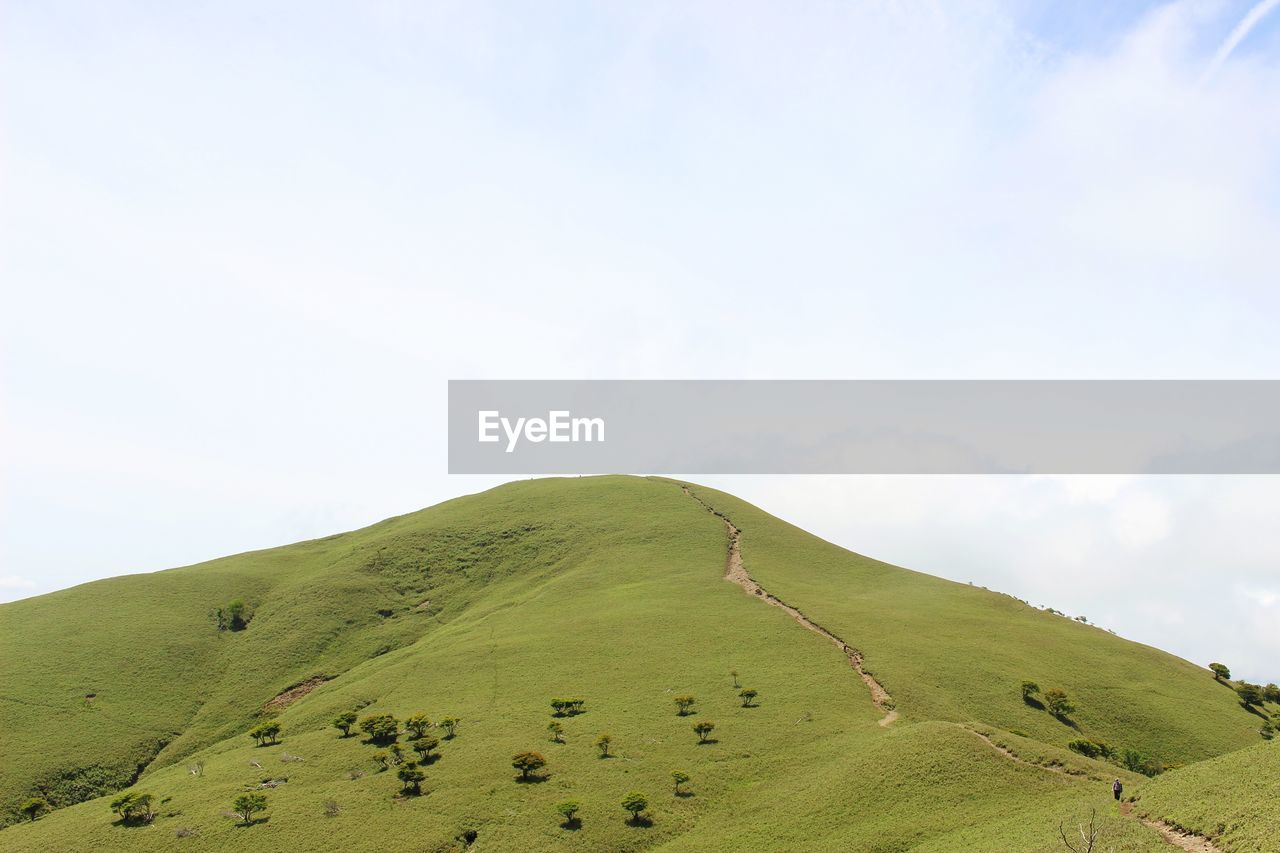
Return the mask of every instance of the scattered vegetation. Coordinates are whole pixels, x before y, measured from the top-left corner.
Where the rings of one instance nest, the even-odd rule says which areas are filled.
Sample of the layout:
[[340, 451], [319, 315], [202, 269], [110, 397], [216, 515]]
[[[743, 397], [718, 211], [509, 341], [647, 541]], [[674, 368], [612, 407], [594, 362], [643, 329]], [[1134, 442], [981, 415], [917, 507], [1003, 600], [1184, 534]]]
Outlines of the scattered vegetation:
[[398, 721], [390, 714], [385, 713], [367, 716], [359, 721], [359, 729], [364, 732], [370, 742], [378, 744], [385, 744], [394, 741], [398, 736], [399, 728]]
[[1263, 689], [1259, 685], [1243, 682], [1234, 687], [1240, 700], [1241, 704], [1248, 708], [1255, 706], [1261, 706], [1264, 701]]
[[397, 778], [402, 782], [402, 793], [411, 793], [416, 795], [421, 793], [421, 783], [425, 778], [425, 773], [421, 770], [416, 762], [405, 762], [397, 769]]
[[429, 763], [433, 757], [433, 751], [438, 747], [440, 742], [438, 738], [432, 735], [424, 734], [424, 735], [411, 741], [412, 749], [420, 755], [420, 760], [425, 763]]
[[1068, 747], [1073, 751], [1090, 758], [1101, 759], [1112, 759], [1116, 757], [1115, 750], [1104, 742], [1089, 739], [1079, 738], [1068, 743]]
[[693, 731], [697, 734], [699, 744], [706, 744], [709, 740], [710, 736], [716, 727], [715, 723], [708, 721], [699, 721], [693, 725]]
[[351, 729], [355, 726], [358, 716], [357, 712], [353, 710], [343, 712], [336, 716], [331, 723], [333, 727], [339, 729], [342, 733], [342, 737], [349, 737], [351, 733]]
[[154, 795], [149, 793], [133, 791], [126, 791], [115, 797], [110, 803], [110, 810], [120, 817], [120, 822], [125, 824], [136, 823], [149, 823], [156, 817], [153, 805], [155, 800]]
[[255, 742], [259, 746], [274, 744], [278, 742], [278, 737], [281, 731], [281, 725], [278, 721], [272, 720], [268, 720], [260, 723], [252, 728], [248, 734]]
[[674, 697], [674, 703], [676, 707], [678, 716], [685, 716], [689, 714], [696, 701], [694, 696], [685, 694]]
[[409, 732], [413, 738], [421, 738], [425, 734], [426, 730], [432, 727], [432, 721], [423, 713], [418, 713], [408, 717], [404, 721], [404, 726], [407, 732]]
[[562, 819], [561, 825], [566, 828], [575, 828], [579, 826], [580, 822], [577, 815], [581, 808], [580, 803], [576, 801], [570, 800], [557, 804], [556, 811]]
[[612, 736], [607, 733], [602, 733], [596, 739], [595, 744], [600, 754], [600, 758], [610, 758], [610, 751], [613, 740]]
[[50, 804], [43, 797], [33, 797], [24, 802], [18, 811], [28, 820], [33, 822], [39, 818], [41, 814], [51, 810]]
[[[658, 828], [645, 841], [685, 849], [805, 849], [819, 826], [838, 849], [1050, 849], [1061, 815], [1088, 814], [1089, 797], [1110, 792], [1084, 774], [1112, 771], [1139, 795], [1175, 773], [1139, 783], [1120, 766], [1097, 769], [1086, 751], [1120, 764], [1127, 750], [1185, 764], [1257, 739], [1261, 718], [1240, 713], [1236, 695], [1168, 656], [1003, 600], [851, 555], [736, 503], [725, 510], [747, 531], [742, 545], [754, 578], [827, 628], [857, 641], [910, 719], [883, 736], [859, 682], [836, 653], [814, 654], [812, 638], [748, 596], [722, 594], [723, 527], [709, 515], [698, 525], [685, 497], [663, 504], [670, 484], [607, 478], [562, 483], [527, 482], [350, 534], [130, 581], [133, 595], [108, 596], [116, 580], [58, 594], [96, 614], [62, 635], [30, 616], [56, 596], [0, 607], [0, 628], [6, 638], [56, 637], [62, 659], [36, 690], [1, 672], [7, 705], [0, 774], [6, 819], [25, 821], [6, 830], [0, 845], [16, 851], [167, 848], [185, 830], [210, 849], [237, 849], [246, 836], [265, 849], [396, 848], [408, 837], [427, 849], [463, 848], [481, 819], [487, 839], [533, 850], [545, 845], [551, 807], [571, 795], [593, 819], [574, 842], [585, 849], [631, 849], [642, 834], [606, 817], [628, 787], [691, 797], [688, 776], [699, 779], [696, 801], [659, 797], [648, 806]], [[260, 793], [283, 783], [280, 749], [254, 751], [244, 733], [272, 714], [280, 686], [317, 671], [334, 676], [324, 689], [279, 712], [290, 748], [309, 757], [253, 831], [216, 819], [237, 792]], [[701, 750], [678, 735], [691, 721], [672, 721], [667, 686], [675, 682], [700, 697], [700, 718], [748, 697], [741, 680], [771, 697], [763, 709], [735, 717], [728, 740], [743, 750]], [[108, 798], [76, 809], [63, 806], [127, 786], [145, 765], [145, 787], [156, 792], [157, 831], [125, 831], [106, 819]], [[501, 760], [536, 736], [538, 716], [555, 742], [573, 734], [547, 786], [517, 786]], [[1029, 713], [1009, 689], [1025, 673], [1079, 692], [1078, 728], [1066, 736], [1049, 715]], [[1026, 732], [1033, 743], [1013, 743], [1027, 761], [1070, 769], [1056, 775], [1012, 761], [958, 726], [938, 720], [974, 720]], [[105, 668], [76, 669], [88, 639], [103, 634], [98, 664], [117, 648], [145, 659], [144, 684], [117, 683]], [[250, 632], [234, 636], [207, 631], [207, 608], [234, 590], [259, 607]], [[572, 659], [553, 653], [568, 600], [591, 613]], [[468, 737], [447, 745], [451, 726], [409, 726], [421, 706], [439, 715], [438, 700], [469, 721]], [[601, 722], [581, 731], [571, 719], [585, 703], [566, 700], [547, 721], [548, 692], [589, 691]], [[1000, 655], [979, 630], [941, 638], [927, 630], [942, 614], [960, 624], [1000, 625]], [[652, 665], [622, 669], [608, 640], [621, 632], [642, 642]], [[607, 728], [627, 747], [622, 759], [596, 763], [583, 736]], [[67, 696], [58, 738], [42, 740], [23, 715], [50, 718], [42, 700]], [[58, 813], [29, 825], [18, 809], [28, 795], [45, 791]], [[1108, 846], [1146, 850], [1141, 824], [1116, 838], [1101, 807]], [[701, 623], [754, 626], [753, 614], [781, 628], [726, 636]], [[651, 630], [653, 607], [682, 620], [678, 639]], [[378, 732], [357, 726], [369, 706], [396, 713]], [[618, 567], [637, 580], [622, 589], [595, 580]], [[137, 593], [144, 583], [172, 601], [172, 614]], [[535, 728], [521, 736], [509, 723], [533, 712]], [[522, 594], [533, 581], [555, 592], [543, 601]], [[436, 788], [429, 807], [399, 797]], [[743, 680], [727, 663], [750, 658], [752, 670]], [[362, 773], [371, 757], [395, 774]], [[375, 647], [400, 650], [370, 662]], [[720, 694], [728, 670], [735, 693]], [[1069, 736], [1090, 746], [1062, 749]], [[439, 642], [418, 642], [444, 626]], [[1238, 849], [1275, 849], [1257, 840]], [[372, 616], [384, 603], [395, 618]], [[125, 745], [150, 739], [135, 755]], [[162, 659], [146, 650], [177, 649]]]
[[265, 794], [254, 792], [247, 792], [237, 796], [233, 802], [233, 810], [241, 819], [242, 824], [246, 826], [251, 825], [254, 821], [254, 815], [266, 810], [268, 802]]
[[1231, 679], [1231, 671], [1227, 666], [1221, 663], [1215, 662], [1209, 664], [1209, 668], [1212, 672], [1216, 680], [1225, 682]]
[[739, 696], [742, 700], [742, 707], [755, 707], [755, 700], [758, 695], [757, 691], [753, 689], [744, 689], [740, 691]]
[[534, 774], [546, 766], [546, 759], [538, 752], [522, 752], [513, 756], [512, 767], [520, 772], [520, 781], [527, 782], [534, 778]]
[[1065, 722], [1070, 714], [1077, 710], [1064, 690], [1057, 688], [1051, 688], [1043, 693], [1043, 702], [1046, 709], [1055, 717]]
[[621, 803], [623, 808], [629, 813], [629, 822], [639, 825], [646, 822], [645, 812], [648, 807], [648, 802], [646, 797], [642, 793], [635, 791], [631, 791], [625, 795]]
[[241, 631], [247, 627], [252, 617], [251, 611], [242, 599], [234, 599], [224, 606], [215, 609], [212, 614], [218, 631]]

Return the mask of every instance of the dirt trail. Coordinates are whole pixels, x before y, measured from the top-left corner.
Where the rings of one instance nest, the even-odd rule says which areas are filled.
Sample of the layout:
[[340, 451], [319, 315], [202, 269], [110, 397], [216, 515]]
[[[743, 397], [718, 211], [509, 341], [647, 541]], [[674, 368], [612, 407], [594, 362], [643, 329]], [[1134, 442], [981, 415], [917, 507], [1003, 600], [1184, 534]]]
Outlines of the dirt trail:
[[1068, 773], [1062, 766], [1044, 765], [1028, 761], [1020, 757], [1010, 750], [995, 741], [989, 736], [978, 730], [963, 726], [965, 730], [972, 733], [1006, 758], [1017, 763], [1051, 772], [1070, 776], [1075, 775]]
[[788, 613], [793, 619], [807, 629], [829, 640], [846, 655], [852, 668], [860, 677], [869, 689], [873, 703], [884, 713], [878, 724], [887, 727], [899, 717], [892, 698], [880, 683], [864, 669], [862, 652], [850, 646], [837, 636], [813, 622], [800, 611], [769, 593], [748, 575], [745, 569], [740, 552], [740, 531], [728, 517], [708, 504], [691, 491], [687, 486], [681, 486], [684, 493], [697, 502], [705, 509], [722, 520], [729, 534], [729, 548], [725, 574], [725, 579], [736, 584], [749, 594]]
[[[1224, 853], [1208, 839], [1191, 833], [1185, 833], [1164, 821], [1133, 815], [1133, 802], [1121, 802], [1120, 807], [1120, 814], [1137, 820], [1150, 829], [1160, 834], [1168, 844], [1190, 853]], [[1029, 766], [1064, 775], [1072, 775], [1062, 767], [1043, 765], [1026, 761], [979, 731], [965, 727], [971, 732], [1009, 760]]]
[[1206, 838], [1194, 834], [1184, 833], [1175, 827], [1162, 821], [1139, 816], [1138, 820], [1147, 827], [1159, 833], [1171, 845], [1189, 853], [1224, 853]]

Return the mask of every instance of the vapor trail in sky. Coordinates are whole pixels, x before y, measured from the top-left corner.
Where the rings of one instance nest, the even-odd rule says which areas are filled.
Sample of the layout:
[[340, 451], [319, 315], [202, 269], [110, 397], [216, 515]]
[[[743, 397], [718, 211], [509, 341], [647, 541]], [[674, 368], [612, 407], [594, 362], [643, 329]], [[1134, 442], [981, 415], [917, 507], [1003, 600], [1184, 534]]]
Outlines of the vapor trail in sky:
[[1236, 48], [1263, 19], [1280, 4], [1280, 0], [1263, 0], [1253, 6], [1226, 38], [1215, 54], [1200, 80], [1202, 84], [1214, 76]]

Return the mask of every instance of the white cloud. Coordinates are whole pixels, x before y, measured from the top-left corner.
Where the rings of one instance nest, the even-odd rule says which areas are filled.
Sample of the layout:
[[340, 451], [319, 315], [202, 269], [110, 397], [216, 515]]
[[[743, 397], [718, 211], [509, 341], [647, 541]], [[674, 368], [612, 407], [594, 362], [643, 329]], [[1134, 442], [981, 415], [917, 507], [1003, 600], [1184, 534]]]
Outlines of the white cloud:
[[0, 601], [9, 601], [24, 597], [37, 589], [37, 584], [30, 579], [16, 575], [10, 574], [8, 575], [0, 575]]

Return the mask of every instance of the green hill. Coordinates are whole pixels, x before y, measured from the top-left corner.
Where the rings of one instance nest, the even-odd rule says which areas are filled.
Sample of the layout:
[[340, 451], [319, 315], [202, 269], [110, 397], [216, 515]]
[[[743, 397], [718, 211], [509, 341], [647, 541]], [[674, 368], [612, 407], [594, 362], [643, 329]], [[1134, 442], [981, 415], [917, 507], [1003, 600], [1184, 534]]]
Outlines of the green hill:
[[1179, 829], [1209, 838], [1222, 849], [1267, 851], [1276, 849], [1280, 830], [1280, 744], [1263, 743], [1162, 775], [1142, 788], [1134, 809], [1142, 816], [1159, 819]]
[[[153, 574], [116, 578], [0, 607], [0, 808], [11, 817], [35, 793], [59, 808], [0, 831], [0, 848], [18, 850], [185, 849], [572, 849], [1059, 850], [1058, 828], [1096, 815], [1114, 849], [1161, 849], [1160, 834], [1115, 808], [1108, 783], [1117, 776], [1154, 803], [1161, 784], [1065, 749], [1076, 738], [1096, 739], [1167, 765], [1189, 764], [1259, 743], [1257, 719], [1201, 667], [999, 595], [894, 567], [837, 548], [724, 493], [661, 479], [606, 477], [525, 481], [327, 538]], [[417, 795], [402, 796], [396, 768], [380, 771], [363, 736], [340, 737], [329, 721], [357, 707], [360, 714], [459, 716], [457, 737], [442, 740]], [[151, 822], [118, 822], [105, 795], [135, 782], [133, 790], [155, 794], [158, 814]], [[1065, 690], [1076, 706], [1063, 722], [1020, 697], [1022, 680]], [[754, 596], [724, 580], [732, 539], [708, 506], [733, 522], [744, 571], [767, 592]], [[267, 810], [249, 827], [227, 815], [236, 796], [266, 782]], [[561, 718], [563, 744], [547, 734], [556, 696], [583, 697], [585, 713]], [[517, 783], [512, 755], [537, 750], [548, 761], [537, 782]], [[251, 617], [243, 630], [219, 630], [213, 612], [240, 598]], [[632, 789], [648, 796], [647, 824], [628, 823], [620, 801]], [[280, 743], [256, 746], [246, 733], [265, 718], [281, 723]], [[868, 675], [889, 693], [878, 702], [832, 637], [848, 645]], [[581, 822], [564, 828], [554, 806], [579, 801]], [[695, 695], [694, 714], [677, 717], [673, 697]], [[717, 724], [707, 744], [700, 744], [692, 726], [700, 720]], [[753, 707], [743, 707], [732, 671], [740, 685], [759, 691]], [[684, 796], [674, 796], [671, 772], [690, 775]], [[607, 731], [613, 755], [601, 759], [594, 743]]]

